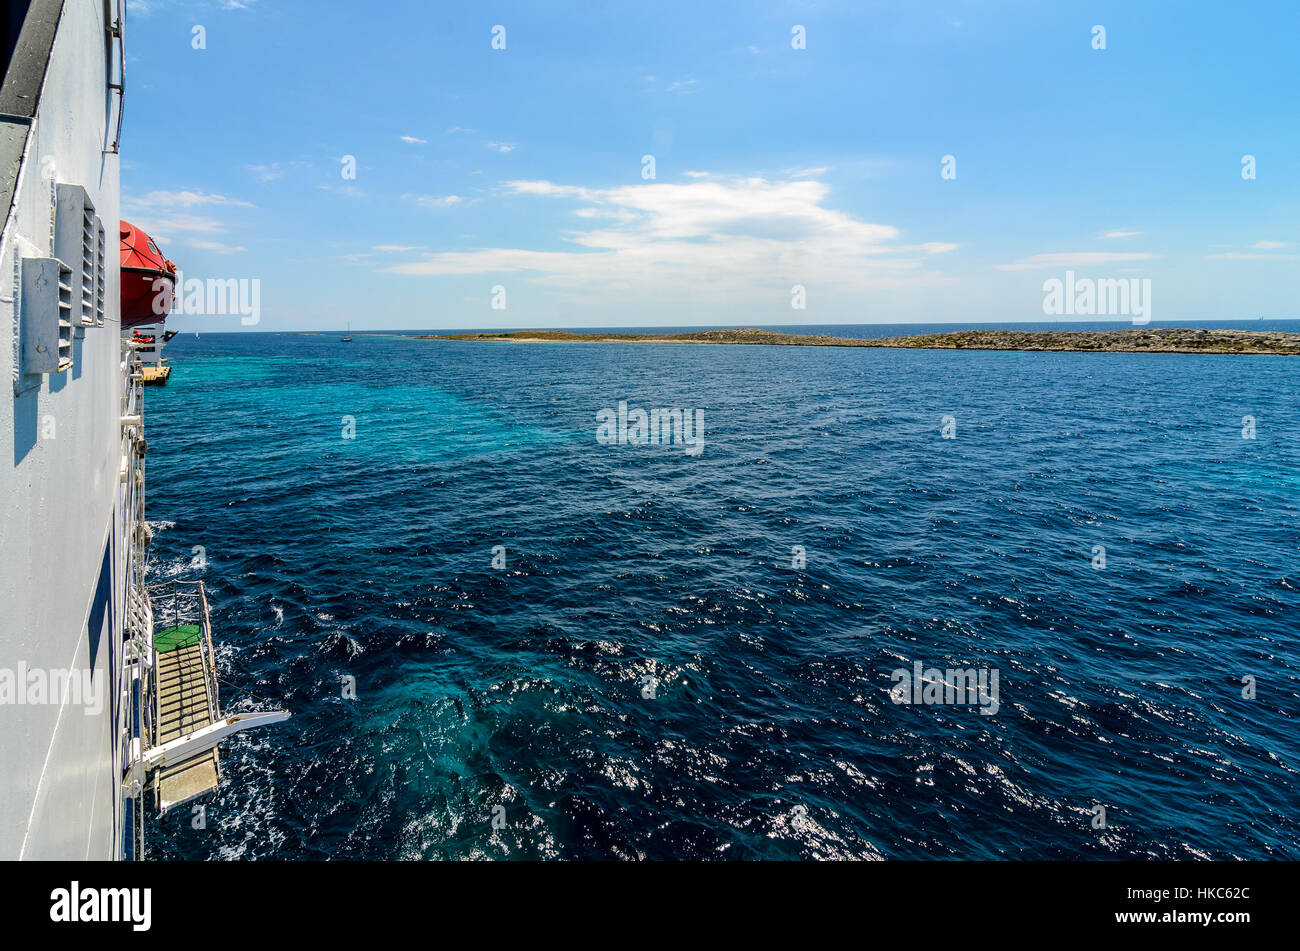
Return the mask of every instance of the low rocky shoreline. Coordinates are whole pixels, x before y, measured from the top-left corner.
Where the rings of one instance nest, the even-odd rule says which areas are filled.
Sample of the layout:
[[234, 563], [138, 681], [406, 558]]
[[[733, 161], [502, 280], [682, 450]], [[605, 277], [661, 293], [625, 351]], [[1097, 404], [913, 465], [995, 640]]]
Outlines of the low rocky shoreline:
[[563, 331], [518, 331], [503, 333], [419, 335], [417, 339], [527, 343], [550, 342], [596, 343], [654, 343], [952, 349], [1022, 351], [1268, 354], [1300, 355], [1300, 333], [1285, 332], [1136, 327], [1110, 331], [1063, 331], [973, 330], [881, 338], [855, 338], [781, 333], [753, 328], [712, 330], [677, 334], [579, 333]]

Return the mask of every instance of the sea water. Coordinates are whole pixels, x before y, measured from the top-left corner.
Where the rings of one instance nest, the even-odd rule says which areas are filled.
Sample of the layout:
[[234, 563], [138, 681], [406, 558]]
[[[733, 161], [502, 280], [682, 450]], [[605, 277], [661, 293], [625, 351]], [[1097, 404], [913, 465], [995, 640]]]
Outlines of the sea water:
[[[226, 742], [220, 792], [151, 826], [149, 855], [192, 858], [893, 858], [1300, 857], [1297, 774], [1300, 763], [1300, 360], [1294, 357], [652, 345], [462, 343], [361, 336], [203, 333], [170, 343], [171, 382], [146, 394], [152, 580], [203, 578], [209, 591], [225, 709], [290, 708], [293, 719]], [[620, 404], [701, 411], [708, 427], [703, 449], [597, 440], [598, 412]], [[997, 703], [947, 688], [981, 672]], [[944, 328], [810, 328], [864, 336]], [[897, 691], [896, 671], [916, 672], [920, 682]]]

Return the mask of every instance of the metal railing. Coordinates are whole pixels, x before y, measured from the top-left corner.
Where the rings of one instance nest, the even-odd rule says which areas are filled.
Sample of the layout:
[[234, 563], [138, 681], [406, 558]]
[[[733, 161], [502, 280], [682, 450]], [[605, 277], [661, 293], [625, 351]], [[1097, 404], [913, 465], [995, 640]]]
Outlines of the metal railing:
[[130, 834], [130, 842], [122, 841], [123, 857], [141, 858], [144, 850], [142, 785], [136, 776], [135, 767], [156, 736], [156, 713], [153, 697], [152, 660], [153, 615], [145, 583], [145, 544], [149, 535], [144, 510], [144, 460], [142, 367], [138, 354], [130, 343], [124, 340], [121, 351], [122, 380], [119, 491], [119, 522], [123, 527], [120, 556], [125, 567], [124, 624], [117, 725], [125, 804], [132, 818], [122, 831]]
[[204, 685], [210, 719], [213, 723], [220, 719], [218, 688], [209, 609], [203, 582], [174, 580], [150, 587], [149, 592], [155, 625], [163, 629], [185, 624], [197, 624], [200, 628], [199, 648], [201, 664], [205, 672]]

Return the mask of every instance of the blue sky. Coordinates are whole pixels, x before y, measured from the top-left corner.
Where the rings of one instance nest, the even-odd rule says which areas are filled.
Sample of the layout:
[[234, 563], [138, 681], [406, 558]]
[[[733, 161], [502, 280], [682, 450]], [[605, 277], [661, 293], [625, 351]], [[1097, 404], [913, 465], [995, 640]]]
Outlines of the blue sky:
[[[187, 276], [261, 280], [261, 330], [427, 328], [1043, 321], [1043, 282], [1068, 270], [1096, 278], [1150, 278], [1154, 321], [1300, 316], [1300, 3], [1278, 0], [1239, 7], [1193, 2], [675, 2], [321, 3], [292, 0], [128, 0], [128, 83], [123, 148], [123, 216], [150, 231]], [[177, 317], [169, 326], [238, 331], [238, 317]], [[791, 308], [793, 285], [806, 287], [806, 309]], [[1257, 178], [1242, 179], [1242, 156], [1255, 156]], [[1093, 49], [1093, 26], [1105, 26], [1106, 50]], [[791, 49], [794, 26], [805, 27], [806, 49]], [[492, 309], [493, 287], [505, 287], [506, 310]], [[495, 25], [505, 26], [505, 50], [491, 48]], [[343, 178], [343, 157], [356, 157], [356, 179]], [[943, 156], [954, 157], [956, 178], [941, 177]], [[654, 179], [643, 178], [643, 156], [654, 156]]]

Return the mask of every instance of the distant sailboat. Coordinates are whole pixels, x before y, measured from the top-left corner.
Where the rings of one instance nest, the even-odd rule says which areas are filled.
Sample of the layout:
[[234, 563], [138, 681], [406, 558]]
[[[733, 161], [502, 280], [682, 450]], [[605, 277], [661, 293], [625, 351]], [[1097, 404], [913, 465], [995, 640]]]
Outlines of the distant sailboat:
[[348, 322], [347, 327], [347, 333], [341, 338], [341, 342], [352, 342], [352, 338], [350, 334], [350, 322]]

